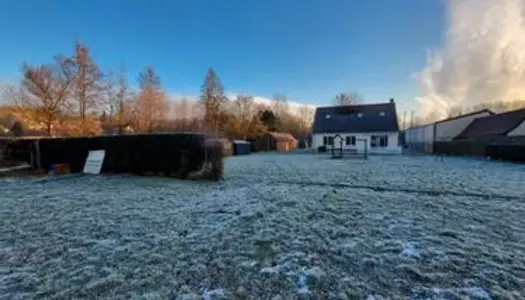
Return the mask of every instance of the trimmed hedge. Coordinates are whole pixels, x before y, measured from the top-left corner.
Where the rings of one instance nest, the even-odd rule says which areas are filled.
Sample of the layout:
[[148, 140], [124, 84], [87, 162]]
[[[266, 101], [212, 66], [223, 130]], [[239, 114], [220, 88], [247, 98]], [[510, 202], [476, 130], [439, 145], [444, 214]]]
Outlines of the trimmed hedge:
[[[146, 134], [90, 137], [76, 138], [46, 138], [38, 140], [40, 152], [40, 159], [41, 167], [46, 171], [50, 169], [53, 164], [65, 163], [69, 164], [71, 172], [82, 172], [88, 153], [92, 150], [105, 150], [106, 154], [101, 173], [121, 173], [142, 174], [151, 173], [160, 175], [187, 178], [189, 174], [201, 170], [212, 156], [216, 163], [222, 165], [223, 153], [204, 142], [209, 138], [205, 134], [189, 133], [177, 133], [175, 134]], [[18, 148], [23, 148], [36, 157], [36, 152], [33, 141], [28, 144], [27, 140], [19, 140]]]
[[493, 159], [497, 159], [516, 162], [525, 162], [525, 145], [512, 145], [487, 145], [486, 150], [487, 155]]
[[32, 146], [33, 140], [17, 138], [0, 138], [0, 151], [2, 154], [2, 159], [8, 161], [25, 162], [30, 163], [30, 159], [31, 159], [29, 150]]
[[494, 138], [479, 140], [464, 140], [445, 142], [436, 142], [434, 145], [434, 151], [435, 153], [452, 155], [465, 156], [488, 157], [501, 160], [520, 162], [525, 162], [525, 143], [522, 139], [505, 137], [496, 137]]
[[433, 152], [437, 154], [442, 154], [462, 156], [479, 156], [483, 157], [486, 156], [486, 143], [482, 141], [473, 141], [465, 140], [467, 141], [460, 140], [462, 141], [439, 142], [435, 142], [433, 146]]

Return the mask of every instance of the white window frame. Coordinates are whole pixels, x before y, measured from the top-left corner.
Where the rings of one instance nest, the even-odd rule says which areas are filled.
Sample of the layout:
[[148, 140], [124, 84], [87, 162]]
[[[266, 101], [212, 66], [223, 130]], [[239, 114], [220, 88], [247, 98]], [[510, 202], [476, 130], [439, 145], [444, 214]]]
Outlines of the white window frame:
[[371, 135], [370, 140], [370, 147], [375, 148], [387, 148], [388, 146], [389, 141], [388, 140], [388, 135]]

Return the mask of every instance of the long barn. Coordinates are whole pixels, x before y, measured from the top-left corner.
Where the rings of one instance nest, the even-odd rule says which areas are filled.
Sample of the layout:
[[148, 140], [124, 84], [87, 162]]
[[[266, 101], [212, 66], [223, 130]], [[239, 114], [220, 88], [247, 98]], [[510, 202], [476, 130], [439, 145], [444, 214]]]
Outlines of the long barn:
[[479, 118], [493, 115], [494, 113], [487, 109], [482, 110], [462, 115], [449, 118], [425, 125], [413, 127], [406, 130], [405, 135], [405, 139], [408, 149], [419, 152], [430, 153], [434, 153], [434, 144], [437, 142], [447, 142], [451, 141], [455, 138], [476, 119]]

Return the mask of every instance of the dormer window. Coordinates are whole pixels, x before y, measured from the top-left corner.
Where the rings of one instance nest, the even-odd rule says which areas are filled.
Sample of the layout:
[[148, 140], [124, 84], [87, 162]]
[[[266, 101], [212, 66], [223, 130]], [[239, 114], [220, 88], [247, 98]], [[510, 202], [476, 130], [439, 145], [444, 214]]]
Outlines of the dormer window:
[[378, 115], [382, 117], [386, 115], [384, 111], [380, 111], [379, 113], [380, 114]]
[[325, 119], [331, 119], [331, 115], [329, 114], [325, 114]]
[[358, 113], [357, 116], [358, 118], [362, 118], [363, 117], [363, 113]]

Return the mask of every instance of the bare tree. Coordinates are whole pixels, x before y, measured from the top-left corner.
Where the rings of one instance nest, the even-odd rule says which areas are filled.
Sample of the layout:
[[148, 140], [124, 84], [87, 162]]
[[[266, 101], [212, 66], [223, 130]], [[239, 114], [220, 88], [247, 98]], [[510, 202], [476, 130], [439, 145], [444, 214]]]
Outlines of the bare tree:
[[142, 73], [140, 73], [138, 81], [141, 89], [137, 99], [138, 124], [141, 131], [152, 132], [159, 129], [162, 124], [166, 119], [168, 108], [167, 98], [161, 88], [160, 78], [152, 67], [146, 67]]
[[355, 92], [350, 92], [352, 93], [341, 93], [336, 96], [334, 100], [334, 104], [339, 106], [343, 106], [354, 105], [362, 103], [363, 100], [361, 95], [359, 93]]
[[118, 91], [117, 89], [113, 72], [110, 70], [106, 73], [104, 81], [102, 85], [103, 92], [102, 99], [102, 105], [101, 109], [106, 117], [106, 122], [110, 124], [114, 124], [116, 115], [118, 114], [118, 100], [117, 95]]
[[281, 93], [274, 93], [273, 97], [272, 98], [273, 101], [271, 107], [272, 111], [274, 112], [277, 117], [284, 117], [284, 116], [288, 111], [289, 108], [288, 103], [287, 96]]
[[222, 126], [221, 121], [220, 114], [224, 104], [226, 101], [226, 97], [224, 93], [224, 87], [220, 79], [214, 70], [210, 68], [207, 73], [205, 80], [201, 88], [201, 93], [200, 100], [204, 107], [205, 114], [204, 119], [207, 129], [213, 132], [216, 132], [220, 130]]
[[23, 78], [22, 80], [23, 94], [18, 100], [17, 106], [19, 109], [32, 110], [33, 113], [28, 115], [32, 117], [34, 122], [44, 124], [48, 136], [52, 135], [53, 126], [63, 112], [65, 103], [69, 95], [69, 90], [75, 79], [75, 69], [70, 59], [57, 56], [53, 64], [42, 65], [34, 67], [25, 64], [23, 67]]
[[[23, 96], [23, 92], [18, 86], [5, 84], [0, 87], [0, 135], [7, 133], [10, 127], [12, 127], [15, 122], [19, 120], [22, 120], [19, 109], [13, 109], [12, 105], [20, 103]], [[17, 118], [16, 114], [17, 110], [19, 115]]]
[[233, 103], [233, 107], [235, 116], [239, 119], [243, 120], [248, 119], [254, 115], [254, 104], [253, 97], [248, 95], [237, 95], [236, 99]]
[[179, 130], [188, 131], [195, 130], [198, 128], [193, 128], [193, 122], [196, 116], [193, 112], [195, 105], [194, 101], [190, 101], [184, 96], [177, 104], [176, 110], [177, 108], [176, 116], [180, 126]]
[[132, 111], [133, 105], [130, 104], [130, 99], [132, 98], [132, 94], [129, 92], [126, 71], [123, 65], [122, 65], [119, 72], [118, 79], [118, 83], [116, 88], [115, 99], [118, 129], [119, 134], [122, 134], [124, 132], [124, 128], [130, 125], [134, 112]]
[[308, 105], [304, 103], [299, 109], [299, 116], [304, 132], [304, 133], [308, 132], [312, 125], [314, 117], [315, 111], [315, 110]]
[[101, 97], [102, 90], [104, 90], [101, 81], [103, 75], [98, 66], [91, 56], [88, 47], [76, 42], [74, 55], [71, 60], [76, 69], [75, 83], [72, 87], [74, 100], [76, 108], [81, 124], [81, 134], [83, 135], [90, 129], [86, 128], [86, 119], [97, 107], [98, 101]]
[[255, 115], [254, 112], [254, 108], [253, 97], [246, 95], [237, 95], [236, 99], [233, 102], [231, 108], [232, 109], [231, 113], [234, 117], [230, 119], [229, 126], [229, 130], [230, 134], [243, 139], [247, 139], [250, 134], [252, 130], [253, 124], [252, 120]]

